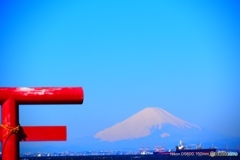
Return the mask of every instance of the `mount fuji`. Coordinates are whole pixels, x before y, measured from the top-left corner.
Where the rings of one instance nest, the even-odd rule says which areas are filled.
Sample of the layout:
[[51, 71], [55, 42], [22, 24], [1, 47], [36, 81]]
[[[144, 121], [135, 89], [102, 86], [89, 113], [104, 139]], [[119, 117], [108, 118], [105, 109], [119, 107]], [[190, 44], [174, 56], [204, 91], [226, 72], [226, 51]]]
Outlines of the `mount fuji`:
[[[114, 142], [115, 141], [123, 140], [140, 138], [145, 137], [151, 134], [153, 131], [160, 130], [165, 131], [167, 124], [169, 129], [170, 126], [176, 129], [185, 130], [197, 130], [201, 131], [200, 127], [194, 124], [185, 121], [173, 115], [161, 108], [158, 108], [148, 107], [139, 112], [127, 119], [109, 128], [107, 128], [99, 132], [95, 135], [95, 138], [99, 138], [104, 141]], [[159, 136], [163, 138], [171, 136], [172, 134], [167, 131], [166, 132], [162, 132]]]
[[125, 148], [130, 148], [131, 145], [134, 148], [144, 145], [145, 146], [152, 146], [163, 145], [167, 148], [174, 148], [180, 140], [190, 144], [197, 144], [202, 142], [203, 146], [208, 147], [212, 147], [213, 144], [214, 147], [225, 148], [227, 145], [234, 148], [240, 143], [240, 138], [235, 138], [226, 136], [212, 130], [206, 129], [194, 124], [181, 119], [173, 115], [162, 108], [149, 107], [142, 110], [130, 117], [108, 128], [106, 128], [98, 132], [94, 136], [94, 138], [101, 142], [101, 146], [112, 146], [109, 148], [116, 148], [120, 147]]

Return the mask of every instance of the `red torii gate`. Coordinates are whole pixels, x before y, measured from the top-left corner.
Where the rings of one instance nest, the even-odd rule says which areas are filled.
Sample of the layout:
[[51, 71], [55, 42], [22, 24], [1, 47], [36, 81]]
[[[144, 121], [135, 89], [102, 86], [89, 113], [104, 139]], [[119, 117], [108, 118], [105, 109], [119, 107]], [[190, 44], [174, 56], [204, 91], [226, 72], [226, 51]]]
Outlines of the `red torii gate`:
[[58, 87], [41, 87], [34, 88], [21, 87], [17, 88], [0, 88], [0, 104], [2, 107], [2, 122], [0, 130], [0, 136], [2, 144], [2, 160], [19, 160], [19, 141], [63, 141], [67, 139], [66, 130], [66, 126], [20, 126], [19, 121], [19, 112], [18, 105], [27, 104], [82, 104], [84, 96], [83, 89], [80, 87], [66, 87], [62, 88]]

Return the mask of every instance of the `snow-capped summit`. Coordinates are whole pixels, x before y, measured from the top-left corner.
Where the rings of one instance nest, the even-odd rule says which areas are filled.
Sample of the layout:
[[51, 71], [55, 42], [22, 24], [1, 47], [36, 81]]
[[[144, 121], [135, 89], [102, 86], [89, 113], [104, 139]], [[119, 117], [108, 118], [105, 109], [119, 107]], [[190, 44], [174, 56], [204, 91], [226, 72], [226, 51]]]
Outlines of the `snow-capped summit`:
[[[184, 129], [190, 129], [195, 128], [193, 129], [201, 130], [201, 128], [200, 127], [196, 125], [183, 120], [173, 115], [161, 108], [160, 108], [149, 107], [144, 109], [123, 121], [118, 123], [95, 134], [95, 138], [98, 138], [104, 141], [114, 142], [115, 141], [131, 139], [139, 138], [147, 136], [150, 134], [152, 129], [154, 128], [158, 130], [162, 129], [163, 125], [169, 125], [175, 128]], [[165, 137], [170, 136], [170, 134], [166, 132], [165, 132], [160, 135], [161, 137]]]

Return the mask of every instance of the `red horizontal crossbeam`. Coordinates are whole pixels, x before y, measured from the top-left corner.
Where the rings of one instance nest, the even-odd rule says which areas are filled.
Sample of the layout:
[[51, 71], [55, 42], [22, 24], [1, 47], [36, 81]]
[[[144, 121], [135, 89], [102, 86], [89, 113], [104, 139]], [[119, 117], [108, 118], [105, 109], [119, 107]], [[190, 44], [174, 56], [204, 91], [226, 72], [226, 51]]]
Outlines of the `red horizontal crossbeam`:
[[[17, 133], [20, 141], [66, 141], [67, 139], [67, 133], [66, 126], [22, 126], [24, 127], [20, 127], [19, 131]], [[0, 128], [0, 137], [7, 136], [9, 135], [9, 137], [11, 133], [10, 133], [6, 135], [2, 135], [2, 130], [5, 128]]]
[[15, 100], [16, 104], [82, 104], [84, 95], [83, 90], [81, 87], [62, 87], [64, 88], [56, 87], [38, 87], [30, 88], [26, 87], [12, 88], [7, 87], [5, 88], [0, 88], [0, 103], [1, 105], [4, 101], [10, 97]]

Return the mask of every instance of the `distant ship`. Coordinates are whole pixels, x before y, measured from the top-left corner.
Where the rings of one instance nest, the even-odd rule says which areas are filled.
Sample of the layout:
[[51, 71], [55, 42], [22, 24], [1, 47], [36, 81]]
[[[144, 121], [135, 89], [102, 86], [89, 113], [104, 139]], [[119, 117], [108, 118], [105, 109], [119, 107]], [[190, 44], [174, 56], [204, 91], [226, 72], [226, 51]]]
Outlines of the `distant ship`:
[[216, 152], [216, 148], [207, 148], [203, 149], [201, 143], [194, 149], [192, 148], [186, 148], [183, 143], [184, 142], [180, 141], [179, 145], [176, 146], [176, 150], [174, 151], [168, 151], [161, 149], [155, 149], [153, 153], [155, 155], [164, 155], [181, 156], [210, 156], [210, 153]]

